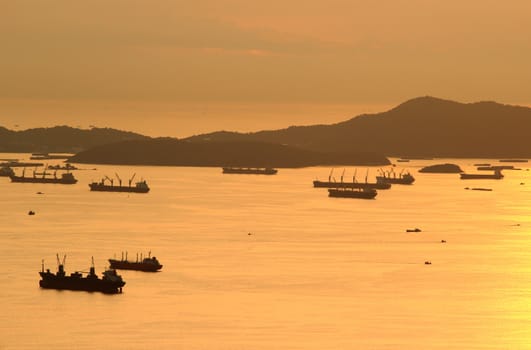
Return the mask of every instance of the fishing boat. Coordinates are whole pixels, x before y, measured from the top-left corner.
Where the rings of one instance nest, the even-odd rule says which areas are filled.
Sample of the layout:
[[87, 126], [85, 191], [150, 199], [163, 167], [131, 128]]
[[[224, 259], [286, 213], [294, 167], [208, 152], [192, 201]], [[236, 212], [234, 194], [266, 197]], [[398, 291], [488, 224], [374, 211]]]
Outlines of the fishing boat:
[[151, 257], [151, 253], [150, 251], [148, 257], [138, 259], [138, 253], [136, 261], [127, 261], [127, 252], [124, 259], [123, 252], [121, 260], [113, 259], [108, 259], [110, 264], [111, 268], [118, 269], [131, 270], [135, 270], [147, 272], [155, 272], [159, 270], [163, 267], [160, 263], [155, 256]]
[[33, 183], [56, 184], [75, 184], [78, 180], [74, 177], [72, 173], [68, 172], [64, 173], [59, 177], [57, 175], [57, 171], [54, 171], [52, 176], [48, 176], [51, 174], [46, 171], [46, 167], [43, 172], [33, 171], [33, 176], [25, 177], [25, 169], [23, 169], [22, 175], [18, 176], [14, 174], [9, 176], [12, 182], [19, 183]]
[[387, 172], [379, 169], [380, 175], [376, 177], [377, 182], [395, 184], [400, 184], [409, 185], [413, 183], [416, 179], [408, 172], [404, 173], [403, 169], [398, 175], [392, 170]]
[[[132, 182], [136, 174], [136, 172], [129, 180], [127, 186], [122, 186], [122, 181], [118, 174], [115, 174], [119, 182], [119, 184], [115, 186], [114, 183], [114, 179], [110, 178], [106, 176], [99, 182], [93, 182], [89, 184], [90, 191], [113, 192], [119, 192], [142, 193], [147, 193], [150, 189], [145, 180], [142, 180], [135, 183], [135, 186], [132, 186]], [[105, 183], [107, 179], [108, 183]]]
[[493, 174], [470, 174], [464, 173], [460, 174], [460, 178], [463, 179], [502, 179], [504, 176], [501, 171], [501, 169], [495, 169]]
[[227, 167], [223, 167], [222, 169], [222, 173], [227, 174], [250, 174], [269, 175], [273, 175], [277, 174], [278, 170], [273, 168], [245, 168]]
[[44, 268], [44, 260], [42, 263], [42, 269], [40, 273], [41, 279], [39, 282], [39, 286], [46, 289], [69, 290], [97, 292], [101, 292], [111, 294], [122, 292], [122, 288], [125, 284], [121, 276], [116, 273], [115, 269], [104, 270], [102, 278], [99, 278], [95, 272], [94, 261], [92, 257], [92, 264], [88, 273], [85, 277], [82, 272], [77, 271], [67, 275], [64, 269], [66, 254], [61, 262], [57, 254], [58, 271], [55, 274]]
[[340, 178], [341, 180], [340, 182], [336, 182], [332, 176], [334, 169], [332, 169], [328, 177], [328, 181], [324, 181], [314, 180], [312, 185], [317, 188], [358, 188], [365, 189], [363, 188], [383, 189], [387, 189], [391, 188], [391, 183], [381, 182], [371, 183], [367, 182], [368, 173], [365, 178], [365, 182], [356, 182], [356, 175], [353, 176], [352, 182], [343, 182], [344, 171]]

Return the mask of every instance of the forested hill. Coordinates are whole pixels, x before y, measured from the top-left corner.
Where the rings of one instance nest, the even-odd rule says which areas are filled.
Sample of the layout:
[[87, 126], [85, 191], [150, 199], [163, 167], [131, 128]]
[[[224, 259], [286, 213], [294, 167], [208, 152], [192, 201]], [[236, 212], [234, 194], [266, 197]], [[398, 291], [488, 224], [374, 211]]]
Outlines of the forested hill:
[[107, 128], [78, 129], [66, 126], [55, 126], [57, 127], [28, 129], [21, 131], [15, 131], [0, 127], [0, 152], [52, 152], [75, 153], [96, 146], [128, 140], [134, 140], [149, 139], [149, 137], [130, 132]]

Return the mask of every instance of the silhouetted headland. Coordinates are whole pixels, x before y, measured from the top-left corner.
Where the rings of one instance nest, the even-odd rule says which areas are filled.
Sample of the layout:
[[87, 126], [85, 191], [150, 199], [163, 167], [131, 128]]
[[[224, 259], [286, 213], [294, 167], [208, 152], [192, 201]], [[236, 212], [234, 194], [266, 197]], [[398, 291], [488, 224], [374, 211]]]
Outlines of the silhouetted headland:
[[306, 167], [307, 166], [344, 164], [345, 165], [386, 165], [391, 163], [385, 156], [369, 152], [318, 152], [285, 145], [250, 141], [226, 142], [205, 141], [201, 142], [191, 142], [168, 138], [159, 138], [157, 139], [129, 141], [96, 147], [79, 153], [69, 159], [69, 162], [83, 163], [138, 165], [198, 166], [224, 167], [229, 164], [233, 167], [252, 168]]
[[286, 129], [245, 133], [218, 132], [190, 137], [190, 141], [208, 140], [213, 141], [221, 141], [250, 140], [292, 145], [305, 149], [316, 151], [336, 152], [346, 150], [367, 150], [390, 157], [401, 157], [411, 159], [440, 157], [457, 158], [531, 158], [531, 147], [529, 147], [528, 136], [531, 132], [531, 108], [506, 105], [493, 102], [460, 103], [427, 96], [412, 99], [388, 111], [382, 113], [361, 115], [340, 123], [329, 125], [293, 126]]
[[[130, 132], [107, 128], [78, 129], [67, 126], [57, 126], [48, 128], [37, 128], [18, 131], [9, 130], [0, 126], [0, 152], [23, 152], [40, 153], [44, 155], [52, 152], [57, 153], [74, 153], [100, 145], [128, 140], [143, 139], [149, 139], [149, 137]], [[36, 159], [50, 159], [41, 157]]]

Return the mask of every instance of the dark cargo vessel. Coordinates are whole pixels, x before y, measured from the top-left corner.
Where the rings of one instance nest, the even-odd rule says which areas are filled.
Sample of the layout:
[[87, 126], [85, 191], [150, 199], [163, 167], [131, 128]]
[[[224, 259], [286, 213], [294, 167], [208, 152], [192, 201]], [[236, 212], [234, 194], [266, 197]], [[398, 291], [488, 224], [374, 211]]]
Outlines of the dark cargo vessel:
[[116, 269], [131, 270], [135, 270], [147, 272], [155, 272], [159, 270], [163, 267], [157, 259], [156, 257], [151, 257], [149, 252], [149, 257], [135, 261], [128, 261], [126, 256], [125, 260], [122, 253], [122, 260], [113, 259], [109, 259], [109, 261], [111, 268]]
[[[91, 191], [112, 192], [119, 192], [142, 193], [147, 193], [150, 189], [145, 180], [140, 181], [135, 183], [135, 186], [132, 186], [132, 182], [136, 174], [133, 175], [129, 181], [127, 186], [122, 186], [122, 182], [119, 176], [116, 174], [119, 181], [119, 185], [114, 186], [114, 180], [106, 176], [99, 182], [93, 182], [89, 184], [90, 189]], [[108, 184], [104, 181], [108, 179]]]
[[225, 174], [250, 174], [269, 175], [273, 175], [277, 174], [278, 170], [277, 169], [269, 168], [241, 168], [227, 167], [223, 167], [223, 171], [221, 171]]
[[85, 276], [80, 272], [71, 273], [69, 276], [65, 274], [64, 265], [65, 257], [62, 262], [59, 261], [59, 257], [57, 255], [58, 265], [57, 273], [53, 273], [48, 269], [44, 270], [44, 262], [42, 265], [42, 271], [39, 273], [41, 277], [39, 284], [41, 288], [63, 290], [70, 290], [96, 292], [101, 292], [111, 294], [120, 293], [122, 292], [122, 288], [125, 284], [120, 275], [118, 275], [114, 269], [110, 269], [103, 272], [103, 276], [101, 279], [96, 275], [93, 260], [89, 273]]
[[377, 194], [377, 190], [369, 188], [359, 189], [348, 189], [342, 188], [344, 189], [328, 189], [329, 197], [351, 198], [370, 199], [374, 199]]
[[409, 172], [405, 173], [401, 173], [397, 176], [395, 172], [393, 171], [387, 171], [389, 172], [380, 171], [380, 176], [376, 177], [378, 183], [382, 183], [399, 184], [409, 185], [413, 183], [415, 179]]
[[56, 170], [51, 177], [47, 176], [50, 175], [45, 170], [41, 173], [34, 171], [32, 176], [26, 177], [23, 170], [22, 176], [13, 175], [15, 174], [9, 176], [12, 182], [21, 183], [34, 183], [57, 184], [76, 184], [78, 180], [74, 178], [73, 174], [69, 172], [64, 173], [58, 178]]

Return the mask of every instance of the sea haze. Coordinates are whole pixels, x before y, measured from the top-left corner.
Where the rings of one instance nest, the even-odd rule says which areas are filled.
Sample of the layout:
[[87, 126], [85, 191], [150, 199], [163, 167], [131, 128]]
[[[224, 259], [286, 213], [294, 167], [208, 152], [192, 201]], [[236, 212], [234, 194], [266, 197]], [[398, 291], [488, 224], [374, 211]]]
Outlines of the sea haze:
[[[312, 179], [327, 179], [330, 167], [280, 169], [276, 176], [224, 175], [219, 168], [93, 165], [80, 163], [79, 168], [94, 169], [76, 171], [77, 185], [16, 184], [0, 177], [3, 208], [0, 212], [0, 255], [3, 259], [0, 287], [0, 349], [13, 349], [357, 349], [523, 349], [531, 344], [529, 331], [531, 324], [531, 256], [528, 251], [531, 244], [531, 180], [527, 162], [520, 171], [506, 171], [504, 180], [460, 180], [458, 174], [418, 174], [420, 167], [437, 163], [456, 163], [466, 171], [474, 171], [473, 163], [497, 162], [471, 159], [437, 159], [398, 163], [397, 173], [404, 164], [418, 180], [411, 186], [393, 185], [392, 189], [379, 191], [375, 200], [327, 198], [326, 189], [312, 188]], [[93, 255], [98, 275], [102, 273], [108, 258], [119, 257], [124, 250], [134, 259], [137, 252], [154, 254], [164, 266], [160, 273], [119, 272], [127, 283], [121, 295], [39, 289], [38, 281], [42, 258], [52, 271], [56, 270], [55, 254], [67, 255], [65, 269], [87, 271]], [[88, 183], [116, 173], [125, 181], [136, 173], [135, 179], [145, 178], [152, 190], [147, 194], [107, 193], [89, 192]], [[355, 173], [361, 182], [369, 168], [369, 181], [374, 181], [377, 167], [345, 168], [345, 181]], [[29, 158], [29, 154], [0, 154], [0, 158]], [[465, 186], [492, 188], [491, 192], [465, 190]], [[420, 227], [421, 233], [405, 233], [406, 229]], [[344, 169], [335, 169], [336, 180]]]

